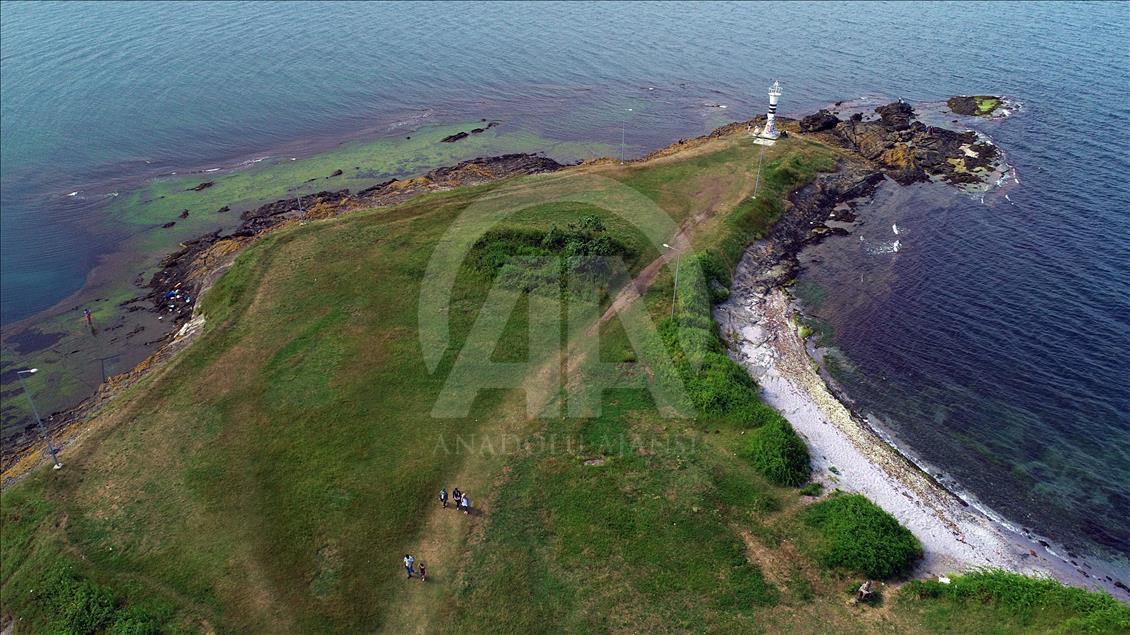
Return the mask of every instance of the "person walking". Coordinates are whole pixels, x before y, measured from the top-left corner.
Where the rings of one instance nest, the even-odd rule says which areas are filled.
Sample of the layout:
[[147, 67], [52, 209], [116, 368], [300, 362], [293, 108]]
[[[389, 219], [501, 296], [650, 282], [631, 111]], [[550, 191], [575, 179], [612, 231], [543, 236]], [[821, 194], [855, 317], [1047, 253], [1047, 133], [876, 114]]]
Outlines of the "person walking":
[[425, 565], [422, 561], [419, 566], [419, 578], [422, 582], [426, 581], [426, 570]]
[[415, 559], [409, 554], [404, 555], [404, 564], [407, 575], [409, 579], [413, 576], [414, 571], [413, 567]]
[[441, 503], [443, 508], [446, 508], [448, 503], [448, 493], [445, 488], [441, 488], [439, 495], [439, 499]]
[[466, 514], [470, 514], [470, 505], [469, 496], [464, 492], [462, 496], [461, 507], [462, 511]]
[[457, 486], [453, 491], [453, 500], [455, 505], [457, 509], [460, 508], [463, 494]]

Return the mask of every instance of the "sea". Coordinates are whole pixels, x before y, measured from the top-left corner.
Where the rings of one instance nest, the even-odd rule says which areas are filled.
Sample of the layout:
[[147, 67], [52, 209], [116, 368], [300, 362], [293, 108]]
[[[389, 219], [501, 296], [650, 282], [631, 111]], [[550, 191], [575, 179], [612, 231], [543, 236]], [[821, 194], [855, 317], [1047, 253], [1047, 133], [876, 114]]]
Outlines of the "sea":
[[2, 2], [0, 16], [0, 319], [5, 328], [29, 322], [84, 289], [91, 271], [123, 242], [107, 201], [162, 175], [237, 163], [247, 157], [310, 152], [359, 135], [423, 124], [489, 120], [548, 140], [600, 144], [634, 156], [763, 111], [770, 82], [782, 81], [781, 114], [796, 117], [843, 100], [905, 100], [937, 113], [944, 99], [958, 94], [1002, 94], [1017, 105], [1006, 118], [953, 124], [976, 127], [1002, 148], [1014, 171], [1007, 183], [983, 196], [943, 186], [886, 187], [863, 209], [851, 237], [829, 239], [806, 256], [796, 287], [807, 312], [827, 326], [825, 345], [835, 352], [832, 376], [855, 407], [943, 480], [1011, 523], [1046, 537], [1062, 551], [1100, 558], [1130, 572], [1130, 221], [1130, 4], [1124, 3], [420, 3], [90, 3]]

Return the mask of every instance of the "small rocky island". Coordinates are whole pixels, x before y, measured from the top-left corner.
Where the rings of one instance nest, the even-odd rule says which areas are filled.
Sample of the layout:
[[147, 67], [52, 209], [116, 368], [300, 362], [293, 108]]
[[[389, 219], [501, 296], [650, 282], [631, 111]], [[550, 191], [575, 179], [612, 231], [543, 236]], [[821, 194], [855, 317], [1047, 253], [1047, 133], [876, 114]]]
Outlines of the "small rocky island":
[[1001, 97], [995, 96], [981, 95], [977, 96], [953, 96], [946, 103], [950, 110], [957, 115], [991, 117], [1004, 106], [1004, 101]]

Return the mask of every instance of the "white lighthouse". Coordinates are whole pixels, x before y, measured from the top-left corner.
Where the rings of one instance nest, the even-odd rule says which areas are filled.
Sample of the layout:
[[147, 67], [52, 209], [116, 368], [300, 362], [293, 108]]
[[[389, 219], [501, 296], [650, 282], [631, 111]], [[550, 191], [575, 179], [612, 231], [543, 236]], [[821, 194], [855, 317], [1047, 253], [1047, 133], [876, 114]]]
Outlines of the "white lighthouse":
[[767, 119], [764, 128], [754, 130], [755, 142], [770, 146], [780, 135], [775, 119], [778, 99], [782, 92], [779, 81], [774, 81], [768, 92], [769, 98], [769, 108], [767, 114]]

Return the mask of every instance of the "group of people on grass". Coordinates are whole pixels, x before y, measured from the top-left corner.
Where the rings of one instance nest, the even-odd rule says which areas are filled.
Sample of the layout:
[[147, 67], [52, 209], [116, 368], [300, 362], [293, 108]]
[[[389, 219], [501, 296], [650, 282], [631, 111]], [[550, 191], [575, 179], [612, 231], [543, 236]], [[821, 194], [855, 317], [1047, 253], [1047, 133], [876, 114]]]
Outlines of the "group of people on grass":
[[[417, 572], [417, 566], [415, 558], [410, 554], [405, 554], [404, 559], [404, 565], [406, 572], [407, 578], [411, 579], [416, 574], [421, 581], [426, 581], [426, 569], [424, 563], [419, 563]], [[468, 494], [462, 491], [458, 488], [454, 488], [451, 497], [456, 508], [467, 514], [470, 514], [470, 500]], [[444, 509], [448, 507], [449, 497], [446, 488], [441, 488], [439, 495], [439, 499]]]
[[[470, 504], [469, 495], [458, 488], [454, 488], [452, 495], [452, 499], [456, 508], [467, 514], [470, 514]], [[439, 499], [444, 509], [448, 507], [448, 493], [445, 487], [440, 489]]]
[[[409, 554], [405, 554], [404, 559], [404, 564], [407, 575], [407, 578], [411, 579], [415, 573], [417, 575], [415, 558]], [[425, 565], [422, 561], [418, 567], [418, 576], [421, 581], [426, 581], [426, 569]]]

